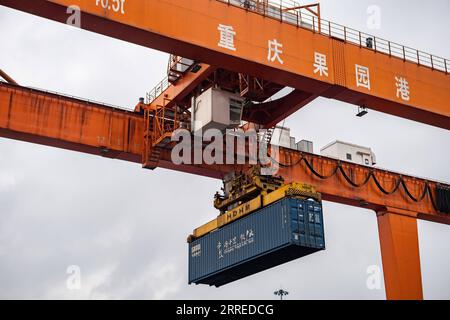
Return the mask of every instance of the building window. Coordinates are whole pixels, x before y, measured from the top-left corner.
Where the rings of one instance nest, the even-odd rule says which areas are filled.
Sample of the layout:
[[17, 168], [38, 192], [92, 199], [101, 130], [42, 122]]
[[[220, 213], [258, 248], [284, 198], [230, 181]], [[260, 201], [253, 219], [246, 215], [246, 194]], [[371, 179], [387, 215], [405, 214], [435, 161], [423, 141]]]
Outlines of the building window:
[[370, 164], [368, 159], [365, 159], [365, 164], [368, 165]]
[[352, 160], [352, 155], [349, 153], [347, 153], [346, 156], [347, 160], [351, 160], [350, 161]]

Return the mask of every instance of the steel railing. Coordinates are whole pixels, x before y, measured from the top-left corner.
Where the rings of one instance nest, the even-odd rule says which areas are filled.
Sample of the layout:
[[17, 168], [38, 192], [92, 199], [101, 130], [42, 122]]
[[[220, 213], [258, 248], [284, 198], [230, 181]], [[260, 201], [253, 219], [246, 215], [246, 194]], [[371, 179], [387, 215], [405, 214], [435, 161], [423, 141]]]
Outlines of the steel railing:
[[215, 0], [242, 8], [244, 10], [253, 11], [268, 17], [303, 28], [356, 45], [408, 61], [443, 72], [449, 73], [450, 69], [450, 60], [380, 38], [336, 23], [331, 22], [300, 10], [288, 10], [300, 6], [298, 2], [291, 0], [223, 0]]
[[49, 95], [53, 96], [53, 98], [58, 99], [68, 99], [75, 100], [79, 103], [88, 105], [89, 104], [94, 104], [99, 106], [121, 111], [134, 113], [134, 108], [128, 108], [106, 103], [80, 97], [55, 91], [48, 90], [34, 87], [30, 86], [23, 86], [9, 83], [4, 81], [0, 79], [0, 85], [4, 85], [12, 90], [20, 90], [21, 92], [25, 92], [39, 94], [44, 96]]
[[[298, 2], [291, 0], [219, 0], [215, 0], [225, 3], [275, 19], [302, 28], [350, 43], [358, 46], [394, 57], [436, 70], [444, 72], [448, 74], [450, 70], [450, 60], [440, 57], [387, 40], [326, 20], [300, 10], [288, 10], [300, 6]], [[159, 83], [151, 91], [147, 93], [147, 103], [151, 103], [168, 88], [170, 84], [167, 77]]]
[[171, 85], [169, 81], [168, 76], [166, 76], [163, 80], [158, 83], [152, 90], [146, 93], [146, 104], [149, 104], [153, 102], [157, 98]]

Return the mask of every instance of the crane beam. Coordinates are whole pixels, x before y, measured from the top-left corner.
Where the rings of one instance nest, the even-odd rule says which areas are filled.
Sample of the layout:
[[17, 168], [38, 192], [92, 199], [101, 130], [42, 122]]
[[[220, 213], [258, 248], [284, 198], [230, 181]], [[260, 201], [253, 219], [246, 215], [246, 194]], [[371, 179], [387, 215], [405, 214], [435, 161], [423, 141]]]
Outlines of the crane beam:
[[[80, 27], [98, 33], [178, 55], [237, 72], [249, 74], [316, 95], [335, 99], [450, 130], [450, 77], [448, 73], [449, 61], [412, 49], [359, 33], [323, 20], [312, 20], [312, 24], [303, 24], [281, 9], [279, 17], [273, 14], [272, 9], [259, 12], [237, 6], [240, 1], [210, 0], [198, 0], [194, 1], [172, 0], [111, 1], [109, 6], [102, 6], [109, 1], [85, 0], [0, 0], [0, 4], [64, 23], [71, 21], [76, 7], [81, 8]], [[319, 72], [317, 65], [326, 65], [326, 72]], [[363, 42], [371, 38], [370, 46]], [[314, 22], [322, 26], [319, 31]]]
[[386, 208], [386, 210], [379, 211], [377, 216], [380, 244], [384, 272], [386, 295], [387, 299], [394, 300], [422, 300], [423, 296], [418, 231], [416, 215], [412, 212], [397, 210], [390, 208]]
[[[145, 125], [143, 115], [127, 110], [57, 94], [0, 82], [0, 136], [40, 144], [138, 163], [142, 163]], [[312, 154], [302, 153], [295, 150], [280, 148], [279, 164], [280, 168], [278, 173], [288, 181], [299, 181], [317, 186], [317, 190], [322, 193], [325, 200], [381, 211], [387, 208], [396, 208], [417, 213], [417, 218], [443, 223], [450, 224], [450, 216], [437, 211], [432, 201], [437, 185], [449, 186], [444, 183], [440, 183], [380, 169], [373, 168]], [[162, 150], [158, 167], [221, 179], [229, 172], [242, 169], [243, 166], [218, 164], [176, 165], [171, 161], [171, 149]], [[430, 192], [422, 196], [428, 185]]]
[[253, 105], [249, 108], [244, 108], [243, 120], [254, 123], [261, 124], [268, 128], [275, 126], [283, 120], [312, 101], [317, 98], [317, 95], [312, 94], [298, 90], [295, 90], [284, 97], [276, 100], [263, 103], [257, 105]]
[[[186, 98], [189, 94], [195, 91], [196, 87], [216, 70], [216, 68], [206, 64], [198, 63], [196, 72], [189, 72], [181, 77], [180, 78], [175, 85], [170, 85], [167, 78], [165, 79], [150, 93], [152, 101], [148, 101], [149, 105], [151, 102], [151, 107], [156, 108], [160, 106], [170, 107], [174, 104], [183, 104], [182, 100]], [[146, 107], [138, 105], [137, 109], [134, 111], [138, 111]], [[167, 83], [167, 87], [164, 86], [164, 82]]]
[[[450, 225], [450, 212], [443, 213], [437, 210], [435, 200], [437, 185], [449, 188], [448, 184], [435, 182], [384, 170], [354, 164], [312, 154], [302, 153], [296, 150], [280, 148], [278, 161], [280, 166], [278, 173], [288, 181], [297, 181], [314, 185], [326, 200], [374, 210], [377, 214], [387, 299], [423, 299], [417, 225], [417, 218]], [[0, 137], [9, 138], [137, 163], [141, 163], [145, 137], [145, 123], [143, 114], [62, 95], [0, 82]], [[164, 149], [157, 164], [163, 168], [216, 178], [223, 178], [227, 173], [238, 170], [244, 170], [246, 166], [217, 164], [175, 165], [171, 160], [171, 149]]]

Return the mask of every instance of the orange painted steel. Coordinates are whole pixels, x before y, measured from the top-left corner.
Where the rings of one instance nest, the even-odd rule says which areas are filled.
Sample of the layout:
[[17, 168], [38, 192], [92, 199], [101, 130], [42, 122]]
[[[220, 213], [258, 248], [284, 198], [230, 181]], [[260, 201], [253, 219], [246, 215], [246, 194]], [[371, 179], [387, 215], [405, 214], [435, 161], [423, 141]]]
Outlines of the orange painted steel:
[[142, 116], [124, 110], [114, 109], [109, 106], [94, 103], [53, 93], [31, 89], [4, 83], [0, 83], [0, 136], [87, 153], [137, 162], [141, 162], [142, 136], [144, 129], [144, 124]]
[[[450, 74], [420, 64], [420, 52], [417, 51], [419, 64], [358, 45], [321, 33], [284, 22], [216, 0], [148, 0], [124, 2], [124, 10], [103, 9], [99, 0], [37, 0], [33, 1], [19, 0], [0, 0], [0, 4], [62, 22], [68, 20], [67, 6], [77, 5], [82, 9], [81, 27], [92, 31], [224, 68], [233, 71], [249, 74], [263, 78], [313, 94], [336, 99], [440, 127], [450, 129]], [[220, 24], [233, 27], [235, 33], [234, 51], [218, 46], [220, 35], [218, 28]], [[370, 68], [370, 88], [358, 86], [356, 79], [356, 65]], [[268, 61], [268, 40], [275, 40], [282, 45], [282, 65], [278, 60]], [[327, 55], [328, 77], [314, 72], [315, 52]], [[397, 91], [397, 78], [406, 78], [410, 91], [408, 102]], [[446, 68], [448, 61], [444, 60]]]
[[[321, 193], [325, 200], [378, 211], [382, 211], [386, 208], [395, 208], [417, 212], [417, 218], [446, 224], [450, 224], [450, 215], [437, 212], [433, 203], [435, 199], [430, 197], [427, 193], [423, 196], [428, 184], [431, 190], [432, 197], [435, 197], [436, 182], [429, 181], [385, 170], [372, 168], [334, 159], [287, 149], [280, 149], [280, 163], [289, 165], [280, 167], [278, 174], [286, 178], [286, 182], [301, 182], [317, 186], [317, 191]], [[406, 190], [417, 200], [423, 197], [421, 201], [415, 201], [409, 197]], [[377, 183], [381, 185], [385, 193], [383, 193]], [[312, 173], [313, 169], [317, 174]]]
[[[265, 17], [268, 1], [261, 2], [263, 14], [253, 12], [215, 0], [198, 0], [191, 2], [180, 0], [146, 0], [130, 2], [113, 2], [124, 6], [116, 11], [98, 6], [101, 1], [91, 0], [56, 0], [50, 1], [0, 0], [1, 4], [61, 22], [67, 22], [66, 5], [79, 5], [82, 11], [82, 28], [123, 40], [172, 53], [233, 71], [263, 78], [297, 89], [291, 96], [264, 106], [266, 110], [253, 110], [254, 116], [259, 111], [260, 122], [273, 125], [319, 95], [444, 128], [450, 129], [450, 84], [447, 61], [439, 66], [440, 60], [417, 51], [417, 62], [412, 61], [407, 48], [400, 46], [404, 57], [395, 56], [395, 45], [372, 37], [374, 48], [364, 48], [360, 32], [358, 46], [349, 37], [355, 34], [344, 27], [343, 38], [333, 37], [333, 25], [318, 19], [318, 24], [309, 29]], [[450, 225], [450, 217], [436, 210], [433, 197], [438, 183], [384, 170], [371, 168], [329, 158], [281, 148], [279, 160], [281, 167], [279, 172], [288, 182], [297, 181], [315, 185], [325, 200], [374, 210], [377, 214], [387, 299], [423, 299], [417, 227], [417, 218]], [[3, 83], [0, 86], [0, 136], [112, 158], [141, 163], [146, 126], [143, 115], [79, 99]], [[202, 69], [196, 74], [189, 73], [175, 85], [168, 88], [151, 103], [152, 107], [167, 106], [184, 98], [216, 68], [201, 63]], [[237, 165], [173, 165], [169, 149], [162, 149], [157, 165], [163, 168], [221, 179], [228, 172], [244, 169]], [[218, 24], [231, 26], [236, 33], [232, 49], [218, 46], [220, 39]], [[370, 86], [357, 86], [356, 65], [370, 68]], [[283, 45], [280, 60], [268, 61], [267, 55], [269, 39]], [[315, 73], [315, 53], [326, 55], [328, 76]], [[400, 78], [407, 80], [407, 98], [396, 89]], [[264, 113], [272, 110], [270, 119], [264, 119]], [[387, 45], [388, 52], [383, 53], [379, 46]]]
[[420, 259], [418, 234], [416, 214], [412, 212], [389, 208], [385, 210], [378, 212], [378, 225], [385, 283], [386, 295], [387, 299], [394, 300], [422, 300], [423, 296]]
[[[387, 171], [358, 165], [316, 155], [281, 148], [279, 160], [281, 166], [279, 173], [288, 181], [299, 181], [316, 186], [317, 191], [322, 193], [324, 200], [370, 209], [378, 213], [379, 230], [387, 297], [391, 299], [422, 299], [422, 293], [416, 219], [422, 219], [446, 224], [450, 224], [450, 215], [437, 212], [433, 204], [434, 192], [438, 183]], [[140, 163], [144, 145], [145, 124], [143, 115], [122, 109], [57, 94], [0, 82], [0, 136], [4, 137], [117, 159]], [[228, 172], [243, 170], [245, 166], [231, 165], [174, 165], [171, 160], [171, 149], [162, 150], [158, 165], [163, 168], [221, 179]]]
[[[142, 164], [142, 154], [144, 146], [145, 120], [143, 115], [128, 110], [42, 90], [28, 88], [0, 82], [0, 137], [29, 142], [69, 150]], [[170, 150], [162, 152], [162, 158], [159, 163], [159, 167], [210, 177], [219, 178], [232, 169], [216, 167], [210, 168], [204, 166], [174, 165], [171, 161]]]
[[308, 104], [312, 101], [317, 98], [317, 95], [312, 94], [298, 90], [294, 90], [283, 98], [251, 106], [253, 107], [244, 109], [242, 120], [263, 125], [266, 128], [271, 128], [275, 126], [284, 119]]
[[[144, 135], [145, 127], [143, 115], [121, 109], [57, 94], [4, 83], [0, 83], [0, 135], [6, 137], [114, 158], [140, 163], [144, 145]], [[366, 180], [369, 174], [373, 173], [383, 188], [389, 191], [393, 189], [401, 176], [410, 194], [419, 199], [427, 183], [434, 194], [437, 182], [428, 181], [410, 176], [359, 165], [317, 155], [298, 152], [294, 150], [281, 148], [279, 161], [281, 165], [279, 172], [288, 182], [299, 181], [317, 186], [317, 190], [322, 193], [325, 200], [381, 211], [385, 208], [397, 208], [418, 213], [418, 218], [443, 223], [450, 224], [450, 216], [436, 212], [430, 198], [427, 194], [422, 201], [415, 202], [409, 198], [401, 186], [391, 195], [384, 195], [377, 186], [373, 178]], [[238, 165], [188, 165], [178, 166], [171, 163], [171, 149], [162, 151], [160, 167], [221, 179], [228, 172], [243, 169]], [[363, 186], [354, 188], [345, 178], [340, 169], [357, 185], [367, 180]], [[321, 176], [331, 176], [326, 179], [322, 179], [313, 174], [308, 165]]]
[[154, 109], [159, 106], [171, 107], [173, 103], [180, 103], [182, 99], [192, 92], [196, 87], [200, 83], [213, 73], [216, 68], [206, 64], [200, 63], [198, 65], [200, 69], [199, 71], [195, 73], [189, 72], [183, 76], [178, 80], [176, 85], [169, 85], [165, 90], [159, 90], [160, 94], [156, 94], [152, 97], [152, 101], [148, 101]]

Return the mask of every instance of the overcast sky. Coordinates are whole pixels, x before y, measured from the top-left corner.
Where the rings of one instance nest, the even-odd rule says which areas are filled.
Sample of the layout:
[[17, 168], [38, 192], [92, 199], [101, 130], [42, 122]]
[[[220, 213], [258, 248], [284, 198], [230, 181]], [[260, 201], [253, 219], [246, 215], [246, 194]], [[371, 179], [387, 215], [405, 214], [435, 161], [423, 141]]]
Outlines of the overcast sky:
[[[139, 165], [9, 140], [0, 138], [0, 298], [70, 299], [74, 298], [111, 299], [135, 298], [140, 299], [273, 299], [273, 290], [283, 287], [290, 292], [289, 299], [385, 299], [385, 290], [369, 290], [366, 285], [368, 265], [381, 265], [376, 216], [371, 211], [330, 203], [324, 203], [325, 226], [327, 250], [247, 278], [219, 289], [187, 285], [187, 236], [194, 228], [218, 215], [212, 205], [213, 195], [222, 186], [220, 181], [159, 169], [152, 171], [143, 170]], [[165, 76], [168, 55], [0, 7], [0, 66], [20, 83], [132, 108], [141, 96]], [[448, 182], [450, 178], [450, 132], [444, 130], [372, 111], [362, 119], [355, 118], [356, 106], [325, 99], [318, 99], [289, 118], [285, 123], [297, 138], [314, 141], [316, 153], [328, 142], [337, 139], [372, 147], [381, 167]], [[450, 46], [448, 42], [450, 2], [446, 0], [422, 1], [379, 1], [321, 0], [323, 18], [450, 59]], [[425, 299], [450, 298], [450, 226], [419, 221], [422, 275]], [[66, 268], [74, 264], [81, 268], [82, 290], [68, 291]], [[373, 3], [381, 8], [381, 29], [368, 30], [366, 9]]]

